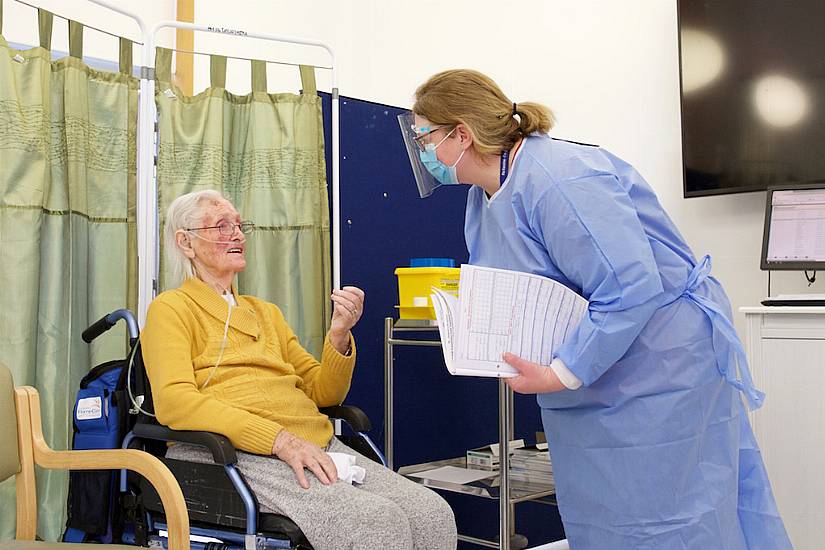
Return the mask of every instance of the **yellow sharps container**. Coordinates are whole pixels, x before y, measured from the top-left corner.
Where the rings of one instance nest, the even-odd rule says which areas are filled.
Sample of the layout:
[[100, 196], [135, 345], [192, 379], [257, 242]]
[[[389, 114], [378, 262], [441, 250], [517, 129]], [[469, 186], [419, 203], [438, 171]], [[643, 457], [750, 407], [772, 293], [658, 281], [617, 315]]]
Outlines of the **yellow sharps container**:
[[399, 318], [404, 319], [436, 319], [430, 296], [433, 287], [458, 296], [460, 269], [452, 266], [456, 265], [452, 259], [436, 258], [419, 258], [411, 260], [411, 267], [401, 267], [394, 269], [398, 280], [399, 298]]

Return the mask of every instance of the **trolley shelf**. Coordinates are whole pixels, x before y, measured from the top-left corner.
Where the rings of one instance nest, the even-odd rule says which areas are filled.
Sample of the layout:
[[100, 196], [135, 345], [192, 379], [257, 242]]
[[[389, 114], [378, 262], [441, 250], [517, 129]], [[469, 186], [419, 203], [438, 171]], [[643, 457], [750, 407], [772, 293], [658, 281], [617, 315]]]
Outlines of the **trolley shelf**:
[[[498, 499], [500, 495], [499, 486], [499, 475], [466, 484], [461, 484], [429, 479], [410, 475], [421, 472], [445, 466], [466, 467], [466, 460], [463, 456], [401, 467], [397, 472], [411, 480], [429, 487], [465, 494], [469, 494], [492, 499]], [[555, 487], [539, 484], [534, 484], [510, 479], [510, 502], [515, 503], [529, 501], [533, 501], [556, 506]]]

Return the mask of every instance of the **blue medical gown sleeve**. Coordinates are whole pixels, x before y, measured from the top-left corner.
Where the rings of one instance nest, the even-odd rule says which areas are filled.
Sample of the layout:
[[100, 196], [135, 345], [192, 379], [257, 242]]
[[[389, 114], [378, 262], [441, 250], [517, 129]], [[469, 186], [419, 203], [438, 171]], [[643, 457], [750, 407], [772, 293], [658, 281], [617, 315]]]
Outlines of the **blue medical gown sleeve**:
[[657, 308], [663, 296], [663, 286], [650, 244], [630, 198], [613, 174], [595, 174], [586, 177], [554, 183], [539, 196], [530, 215], [531, 231], [542, 239], [554, 263], [570, 282], [578, 286], [589, 301], [588, 311], [577, 328], [555, 354], [586, 386], [593, 383], [624, 355]]

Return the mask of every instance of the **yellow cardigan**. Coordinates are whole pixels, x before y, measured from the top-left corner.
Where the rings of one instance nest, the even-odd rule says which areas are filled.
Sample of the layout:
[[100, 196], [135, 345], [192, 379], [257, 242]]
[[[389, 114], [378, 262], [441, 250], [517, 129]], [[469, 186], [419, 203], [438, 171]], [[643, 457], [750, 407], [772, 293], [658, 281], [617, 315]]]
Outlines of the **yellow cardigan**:
[[340, 404], [348, 393], [355, 362], [355, 347], [351, 338], [352, 352], [347, 356], [341, 355], [325, 340], [321, 364], [300, 345], [277, 306], [250, 296], [238, 295], [234, 286], [232, 290], [238, 305], [232, 307], [226, 346], [218, 368], [206, 387], [202, 388], [218, 359], [228, 308], [227, 301], [201, 280], [192, 277], [177, 289], [162, 293], [150, 305], [141, 339], [143, 357], [152, 389], [156, 415], [159, 422], [177, 430], [211, 431], [228, 437], [235, 447], [248, 452], [269, 455], [276, 436], [283, 429], [323, 447], [329, 443], [334, 431], [326, 417], [317, 408]]

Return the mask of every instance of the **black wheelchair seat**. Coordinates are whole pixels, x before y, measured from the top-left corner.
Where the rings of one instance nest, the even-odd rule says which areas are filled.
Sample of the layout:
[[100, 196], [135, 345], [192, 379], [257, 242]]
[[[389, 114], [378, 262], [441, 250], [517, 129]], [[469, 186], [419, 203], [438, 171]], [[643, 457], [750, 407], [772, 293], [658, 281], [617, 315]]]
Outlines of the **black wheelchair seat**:
[[[215, 464], [194, 463], [166, 458], [161, 459], [171, 471], [181, 485], [192, 525], [205, 529], [228, 528], [241, 531], [246, 527], [246, 516], [244, 503], [222, 467]], [[311, 545], [301, 530], [292, 520], [281, 514], [258, 512], [257, 530], [259, 534], [266, 537], [288, 539], [294, 549], [312, 549]], [[158, 520], [165, 523], [160, 497], [152, 486], [141, 478], [140, 487], [144, 508]]]

